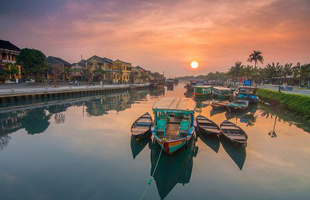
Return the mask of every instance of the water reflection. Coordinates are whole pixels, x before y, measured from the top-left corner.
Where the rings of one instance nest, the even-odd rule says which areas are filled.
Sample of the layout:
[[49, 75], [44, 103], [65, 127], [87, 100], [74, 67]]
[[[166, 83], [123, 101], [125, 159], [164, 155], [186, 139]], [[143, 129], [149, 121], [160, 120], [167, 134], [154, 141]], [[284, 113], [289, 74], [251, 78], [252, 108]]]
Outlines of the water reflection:
[[[108, 111], [112, 110], [121, 111], [131, 107], [131, 104], [140, 102], [146, 100], [150, 90], [137, 90], [137, 91], [114, 94], [107, 95], [88, 98], [83, 98], [79, 101], [71, 101], [63, 102], [58, 104], [45, 106], [33, 104], [32, 109], [24, 109], [16, 110], [13, 112], [0, 113], [0, 150], [3, 150], [8, 144], [10, 140], [10, 134], [15, 132], [21, 129], [25, 129], [26, 132], [31, 135], [43, 133], [47, 130], [51, 123], [51, 119], [54, 119], [55, 124], [65, 123], [66, 119], [65, 113], [69, 107], [78, 106], [76, 107], [83, 106], [83, 117], [86, 111], [86, 116], [100, 116], [108, 114]], [[153, 91], [155, 97], [156, 94], [163, 95], [165, 90], [160, 91]]]
[[200, 129], [196, 129], [196, 132], [199, 137], [203, 142], [205, 144], [209, 147], [215, 152], [218, 153], [220, 146], [220, 142], [218, 137], [208, 137], [207, 135], [203, 134], [198, 130]]
[[133, 157], [134, 160], [139, 154], [146, 146], [147, 144], [151, 145], [151, 140], [152, 134], [148, 134], [148, 136], [144, 138], [139, 138], [141, 139], [134, 137], [132, 134], [130, 144]]
[[[291, 126], [294, 125], [300, 128], [309, 133], [310, 133], [310, 125], [308, 121], [304, 119], [299, 118], [295, 115], [289, 112], [285, 112], [281, 110], [275, 108], [271, 106], [260, 103], [259, 105], [260, 113], [261, 117], [263, 117], [267, 119], [270, 118], [275, 118], [274, 122], [273, 131], [275, 131], [276, 121], [280, 122], [282, 121], [288, 123], [290, 127]], [[272, 137], [272, 135], [276, 138], [276, 133], [274, 132], [275, 134], [270, 134]]]
[[235, 148], [237, 147], [233, 146], [225, 140], [221, 138], [220, 141], [222, 145], [226, 152], [229, 156], [235, 163], [239, 168], [241, 170], [242, 170], [246, 159], [246, 149], [245, 147], [239, 148]]
[[[193, 166], [193, 157], [197, 157], [196, 156], [198, 152], [198, 147], [196, 147], [196, 141], [195, 137], [192, 137], [188, 145], [187, 149], [184, 147], [170, 156], [164, 153], [162, 153], [157, 169], [154, 175], [154, 178], [160, 198], [163, 199], [167, 196], [177, 183], [184, 185], [190, 182]], [[161, 148], [154, 139], [151, 149], [151, 176], [152, 174], [160, 154]]]
[[251, 104], [246, 110], [238, 112], [234, 112], [226, 111], [225, 115], [227, 120], [230, 120], [235, 119], [234, 122], [234, 123], [238, 124], [238, 118], [240, 123], [244, 123], [248, 125], [246, 126], [253, 126], [255, 123], [258, 116], [255, 115], [256, 112], [258, 108], [257, 104]]

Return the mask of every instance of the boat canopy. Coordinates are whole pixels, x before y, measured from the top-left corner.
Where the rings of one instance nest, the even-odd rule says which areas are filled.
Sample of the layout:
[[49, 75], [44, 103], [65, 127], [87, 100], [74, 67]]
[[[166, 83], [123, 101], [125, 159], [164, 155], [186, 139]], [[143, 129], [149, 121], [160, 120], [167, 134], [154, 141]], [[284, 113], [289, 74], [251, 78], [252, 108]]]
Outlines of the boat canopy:
[[213, 87], [215, 90], [228, 91], [232, 90], [230, 88], [222, 87]]
[[208, 89], [212, 87], [211, 85], [203, 85], [201, 86], [193, 86], [196, 88], [204, 88]]
[[179, 111], [194, 112], [194, 111], [196, 107], [196, 102], [193, 100], [189, 98], [173, 97], [167, 97], [158, 101], [153, 105], [153, 109], [154, 111], [158, 110], [175, 111]]

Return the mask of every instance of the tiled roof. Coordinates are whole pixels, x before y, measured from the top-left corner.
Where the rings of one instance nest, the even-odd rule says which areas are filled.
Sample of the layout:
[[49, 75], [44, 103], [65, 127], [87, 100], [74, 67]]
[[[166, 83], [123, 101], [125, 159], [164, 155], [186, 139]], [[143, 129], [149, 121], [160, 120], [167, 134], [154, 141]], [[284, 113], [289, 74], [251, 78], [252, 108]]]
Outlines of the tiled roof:
[[72, 65], [68, 62], [60, 58], [51, 56], [48, 56], [47, 58], [47, 62], [50, 64], [60, 64], [68, 66], [70, 66]]
[[8, 41], [0, 40], [0, 49], [5, 49], [15, 51], [21, 51], [21, 49], [17, 47]]

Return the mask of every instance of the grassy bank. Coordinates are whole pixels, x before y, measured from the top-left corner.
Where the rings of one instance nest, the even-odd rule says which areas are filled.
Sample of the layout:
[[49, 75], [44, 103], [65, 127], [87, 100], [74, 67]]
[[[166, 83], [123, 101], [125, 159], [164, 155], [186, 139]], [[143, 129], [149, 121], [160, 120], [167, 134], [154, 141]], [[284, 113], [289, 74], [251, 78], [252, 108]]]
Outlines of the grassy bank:
[[294, 94], [283, 93], [283, 92], [280, 93], [276, 91], [265, 89], [258, 89], [257, 93], [260, 98], [260, 99], [273, 105], [285, 108], [304, 118], [309, 119], [310, 119], [310, 96]]

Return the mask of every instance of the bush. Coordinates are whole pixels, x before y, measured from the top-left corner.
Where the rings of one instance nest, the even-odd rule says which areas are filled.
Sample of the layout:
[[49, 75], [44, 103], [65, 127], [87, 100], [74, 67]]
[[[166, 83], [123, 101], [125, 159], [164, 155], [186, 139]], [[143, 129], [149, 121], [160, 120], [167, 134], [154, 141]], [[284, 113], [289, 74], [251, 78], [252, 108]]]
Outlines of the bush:
[[306, 119], [310, 119], [310, 96], [294, 94], [283, 93], [283, 92], [279, 93], [279, 92], [266, 89], [259, 89], [257, 92], [258, 95], [262, 100], [270, 103], [277, 106], [283, 107]]

